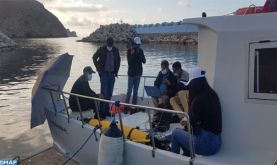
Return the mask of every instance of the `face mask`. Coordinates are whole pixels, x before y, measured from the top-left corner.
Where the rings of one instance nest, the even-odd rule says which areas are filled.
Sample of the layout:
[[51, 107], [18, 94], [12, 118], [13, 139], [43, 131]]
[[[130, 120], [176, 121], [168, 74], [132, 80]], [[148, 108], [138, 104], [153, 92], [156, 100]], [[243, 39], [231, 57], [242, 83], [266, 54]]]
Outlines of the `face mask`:
[[112, 51], [112, 47], [107, 46], [107, 50], [110, 51]]
[[166, 74], [167, 72], [167, 70], [165, 69], [161, 71], [163, 73], [161, 74]]
[[88, 78], [88, 81], [91, 81], [92, 79], [92, 74], [89, 74], [87, 78]]

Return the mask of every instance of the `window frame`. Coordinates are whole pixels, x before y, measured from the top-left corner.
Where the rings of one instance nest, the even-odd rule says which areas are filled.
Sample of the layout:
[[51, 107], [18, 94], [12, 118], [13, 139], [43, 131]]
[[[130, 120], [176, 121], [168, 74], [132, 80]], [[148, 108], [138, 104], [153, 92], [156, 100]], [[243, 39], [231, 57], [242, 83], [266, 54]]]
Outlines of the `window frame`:
[[[263, 93], [255, 93], [254, 90], [255, 67], [255, 63], [256, 49], [276, 48], [277, 48], [277, 41], [265, 41], [263, 42], [257, 42], [249, 43], [249, 47], [248, 68], [248, 99], [264, 100], [277, 101], [277, 94]], [[258, 84], [258, 81], [257, 82]]]

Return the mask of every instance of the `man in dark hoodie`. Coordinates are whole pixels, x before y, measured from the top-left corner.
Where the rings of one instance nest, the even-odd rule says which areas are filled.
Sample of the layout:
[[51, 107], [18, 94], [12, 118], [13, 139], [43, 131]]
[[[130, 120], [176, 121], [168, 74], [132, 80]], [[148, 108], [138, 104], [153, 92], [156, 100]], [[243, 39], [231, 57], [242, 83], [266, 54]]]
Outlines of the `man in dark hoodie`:
[[[114, 42], [112, 37], [109, 37], [106, 42], [106, 45], [101, 47], [97, 50], [93, 56], [93, 62], [98, 72], [100, 77], [101, 89], [101, 93], [106, 100], [110, 100], [112, 96], [114, 87], [115, 79], [116, 76], [117, 78], [119, 68], [120, 66], [120, 61], [121, 61], [118, 49], [114, 46], [113, 47]], [[109, 104], [101, 102], [100, 105], [100, 118], [104, 118], [109, 115]]]
[[[86, 66], [83, 70], [83, 75], [80, 76], [75, 82], [71, 90], [71, 93], [83, 95], [93, 97], [98, 97], [98, 96], [90, 87], [88, 81], [91, 81], [92, 77], [92, 74], [95, 73], [90, 66]], [[94, 101], [89, 99], [79, 97], [79, 101], [81, 108], [82, 111], [93, 110], [95, 110], [95, 105]], [[70, 95], [69, 99], [69, 103], [70, 107], [73, 112], [79, 112], [78, 104], [75, 96], [71, 95]]]
[[154, 82], [154, 86], [155, 86], [160, 89], [161, 93], [161, 96], [159, 97], [152, 97], [153, 103], [156, 107], [166, 108], [165, 107], [168, 103], [168, 98], [174, 96], [174, 88], [177, 80], [176, 79], [176, 78], [172, 72], [169, 68], [169, 64], [167, 60], [162, 60], [161, 63], [161, 71], [159, 71], [158, 75], [155, 81]]
[[[209, 85], [205, 77], [205, 73], [202, 69], [197, 67], [191, 70], [189, 77], [188, 87], [189, 89], [189, 111], [190, 123], [193, 129], [193, 138], [195, 153], [200, 155], [204, 155], [206, 156], [215, 154], [220, 148], [221, 144], [221, 135], [222, 127], [221, 108], [219, 99], [216, 93]], [[186, 130], [180, 129], [175, 129], [172, 134], [172, 152], [180, 154], [180, 147], [184, 150], [184, 155], [189, 156], [189, 134]], [[181, 122], [182, 125], [186, 125], [185, 118]]]
[[143, 72], [143, 69], [142, 64], [145, 64], [146, 62], [146, 61], [143, 50], [140, 48], [141, 42], [141, 41], [140, 37], [135, 37], [132, 45], [127, 51], [128, 70], [128, 88], [125, 101], [127, 103], [129, 103], [132, 91], [133, 89], [133, 93], [132, 104], [137, 104], [138, 86], [139, 88], [140, 80], [141, 76]]

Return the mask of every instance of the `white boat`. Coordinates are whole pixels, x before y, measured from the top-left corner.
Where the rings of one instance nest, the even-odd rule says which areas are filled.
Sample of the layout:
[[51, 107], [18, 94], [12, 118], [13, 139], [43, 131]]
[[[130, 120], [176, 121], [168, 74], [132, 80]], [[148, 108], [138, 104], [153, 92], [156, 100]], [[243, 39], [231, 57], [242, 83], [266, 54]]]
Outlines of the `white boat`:
[[[263, 13], [258, 14], [239, 16], [226, 16], [199, 18], [182, 20], [185, 23], [193, 24], [199, 26], [198, 38], [198, 65], [206, 70], [206, 76], [210, 85], [214, 88], [220, 98], [222, 109], [222, 146], [219, 152], [212, 156], [204, 156], [196, 155], [194, 158], [176, 154], [147, 145], [126, 140], [124, 142], [124, 149], [123, 164], [193, 164], [197, 165], [212, 164], [276, 164], [277, 158], [277, 75], [277, 20], [277, 13]], [[32, 118], [40, 118], [40, 122], [35, 123], [33, 126], [43, 123], [44, 115], [46, 114], [49, 125], [55, 146], [65, 154], [71, 156], [84, 142], [94, 129], [91, 125], [82, 123], [82, 121], [75, 116], [67, 113], [63, 99], [53, 94], [52, 101], [48, 90], [44, 95], [50, 102], [45, 100], [41, 105], [44, 109], [38, 114], [36, 114], [39, 108], [33, 106], [32, 113]], [[74, 158], [81, 164], [97, 164], [99, 142], [95, 138], [91, 138]], [[122, 117], [123, 125], [132, 125], [132, 120], [126, 120], [133, 115]], [[148, 113], [141, 113], [142, 118], [140, 122], [148, 122]], [[100, 130], [96, 130], [97, 137], [100, 137]], [[47, 86], [51, 89], [51, 83]], [[38, 90], [43, 87], [39, 85]]]

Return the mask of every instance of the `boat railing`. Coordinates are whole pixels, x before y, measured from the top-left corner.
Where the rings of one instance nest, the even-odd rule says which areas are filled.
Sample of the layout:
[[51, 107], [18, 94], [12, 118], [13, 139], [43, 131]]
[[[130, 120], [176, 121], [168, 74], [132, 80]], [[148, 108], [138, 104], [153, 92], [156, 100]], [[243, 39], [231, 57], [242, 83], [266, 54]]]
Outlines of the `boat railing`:
[[[150, 83], [151, 82], [153, 86], [154, 84], [154, 80], [158, 77], [154, 76], [150, 76], [142, 75], [141, 77], [140, 75], [142, 82], [143, 80], [143, 87], [147, 84], [148, 80], [153, 80], [148, 83]], [[139, 90], [143, 91], [141, 92], [142, 94], [141, 99], [143, 100], [145, 97], [145, 90], [143, 88], [139, 88]], [[128, 75], [118, 75], [118, 77], [128, 78]]]
[[255, 12], [256, 14], [259, 9], [256, 5], [253, 4], [249, 5], [249, 7], [245, 10], [244, 15], [246, 15], [250, 9], [251, 10], [253, 7], [254, 9], [254, 14]]
[[276, 157], [273, 162], [272, 165], [277, 165], [277, 157]]
[[[82, 129], [86, 123], [84, 121], [83, 112], [82, 112], [79, 98], [83, 98], [88, 99], [94, 101], [96, 109], [95, 109], [98, 120], [99, 125], [101, 129], [101, 125], [100, 116], [99, 109], [100, 111], [99, 104], [100, 102], [112, 104], [115, 104], [116, 109], [119, 119], [121, 130], [124, 136], [124, 134], [123, 123], [121, 114], [119, 110], [120, 105], [122, 105], [126, 107], [130, 107], [144, 109], [148, 114], [148, 119], [150, 126], [150, 130], [153, 130], [152, 125], [152, 119], [150, 113], [150, 111], [154, 111], [163, 112], [174, 114], [180, 114], [184, 116], [187, 120], [187, 127], [189, 134], [190, 159], [190, 164], [193, 164], [193, 160], [195, 155], [194, 153], [193, 140], [193, 131], [190, 122], [190, 118], [188, 114], [189, 113], [184, 112], [176, 111], [168, 109], [153, 107], [141, 105], [130, 104], [117, 101], [113, 101], [95, 97], [91, 97], [73, 93], [68, 92], [55, 89], [52, 89], [47, 87], [43, 87], [43, 89], [48, 90], [50, 94], [55, 112], [55, 117], [57, 113], [57, 108], [53, 94], [54, 92], [60, 94], [63, 101], [68, 119], [68, 124], [70, 121], [69, 106], [67, 106], [67, 103], [65, 99], [65, 95], [74, 96], [75, 96], [82, 124]], [[155, 146], [154, 135], [154, 131], [150, 131], [152, 146], [153, 147], [152, 152], [152, 157], [155, 157]], [[124, 137], [123, 135], [123, 139], [125, 140]], [[102, 134], [102, 129], [101, 132]]]

